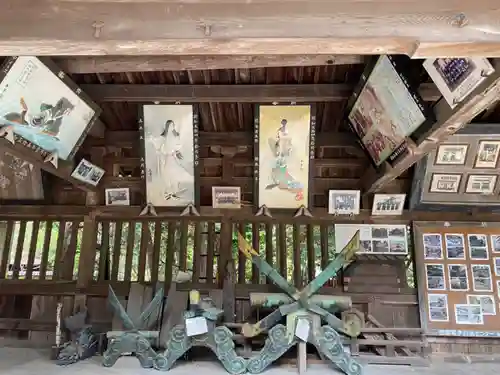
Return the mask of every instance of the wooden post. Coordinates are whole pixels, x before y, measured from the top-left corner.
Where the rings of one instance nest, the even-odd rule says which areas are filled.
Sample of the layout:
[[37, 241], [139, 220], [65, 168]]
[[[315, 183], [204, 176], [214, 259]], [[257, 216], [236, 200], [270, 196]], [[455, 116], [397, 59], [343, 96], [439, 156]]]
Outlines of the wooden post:
[[218, 268], [220, 284], [222, 284], [223, 293], [224, 319], [225, 322], [234, 322], [235, 318], [235, 290], [234, 285], [236, 281], [235, 274], [232, 250], [232, 230], [233, 226], [232, 222], [225, 218], [223, 218], [221, 223], [220, 242], [219, 257]]

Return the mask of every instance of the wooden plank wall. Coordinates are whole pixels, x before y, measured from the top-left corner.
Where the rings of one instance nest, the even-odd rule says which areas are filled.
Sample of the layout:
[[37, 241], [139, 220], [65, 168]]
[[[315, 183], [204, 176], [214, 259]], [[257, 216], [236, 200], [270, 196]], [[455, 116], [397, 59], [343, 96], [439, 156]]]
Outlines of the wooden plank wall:
[[[72, 312], [75, 294], [86, 294], [92, 323], [104, 330], [111, 328], [112, 315], [103, 309], [109, 283], [120, 298], [127, 299], [131, 283], [136, 282], [154, 285], [158, 282], [163, 283], [166, 291], [176, 272], [181, 271], [190, 274], [191, 282], [177, 285], [184, 291], [195, 287], [204, 293], [223, 288], [226, 321], [243, 322], [252, 315], [248, 300], [248, 293], [254, 291], [276, 291], [275, 287], [237, 250], [237, 231], [241, 232], [266, 261], [278, 269], [287, 279], [298, 287], [306, 285], [327, 265], [334, 252], [333, 224], [294, 224], [260, 222], [258, 217], [243, 221], [232, 221], [199, 217], [139, 218], [129, 221], [107, 220], [96, 218], [97, 231], [93, 232], [95, 249], [88, 259], [93, 268], [89, 285], [79, 283], [79, 263], [84, 234], [83, 217], [47, 220], [2, 220], [0, 227], [5, 234], [0, 254], [0, 303], [0, 328], [5, 336], [24, 338], [28, 335], [33, 340], [51, 344], [55, 327], [55, 310], [58, 300], [63, 302], [66, 314]], [[351, 277], [349, 285], [339, 285], [329, 282], [320, 292], [330, 294], [350, 294], [358, 308], [369, 314], [375, 295], [378, 300], [377, 306], [387, 306], [372, 312], [387, 327], [418, 327], [416, 293], [415, 289], [409, 287], [405, 275], [405, 260], [400, 260], [381, 267], [374, 265], [373, 261], [359, 261]], [[16, 302], [23, 311], [12, 309]]]

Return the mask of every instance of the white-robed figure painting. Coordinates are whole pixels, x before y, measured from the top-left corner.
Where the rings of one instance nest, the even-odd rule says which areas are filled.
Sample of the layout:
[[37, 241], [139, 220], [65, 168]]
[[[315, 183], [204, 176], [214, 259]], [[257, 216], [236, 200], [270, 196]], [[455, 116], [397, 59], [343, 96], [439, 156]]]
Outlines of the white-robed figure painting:
[[85, 131], [97, 116], [95, 104], [83, 98], [81, 91], [77, 88], [71, 88], [66, 84], [70, 82], [62, 71], [57, 75], [38, 58], [30, 56], [21, 56], [9, 61], [3, 68], [2, 74], [3, 78], [0, 84], [0, 126], [11, 126], [14, 133], [49, 152], [58, 154], [61, 159], [71, 159], [83, 139]]
[[193, 105], [144, 105], [143, 110], [145, 153], [147, 202], [155, 206], [186, 206], [195, 202], [194, 144], [193, 129]]

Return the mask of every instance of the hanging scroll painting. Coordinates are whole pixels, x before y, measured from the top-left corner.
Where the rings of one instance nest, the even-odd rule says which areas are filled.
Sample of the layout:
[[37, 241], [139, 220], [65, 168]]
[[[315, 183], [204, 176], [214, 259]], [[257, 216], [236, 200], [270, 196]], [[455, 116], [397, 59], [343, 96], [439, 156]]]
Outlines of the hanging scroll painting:
[[184, 207], [190, 204], [197, 204], [196, 184], [197, 158], [198, 118], [193, 105], [146, 105], [142, 107], [143, 112], [140, 121], [140, 128], [143, 134], [144, 146], [144, 162], [143, 175], [146, 181], [146, 191], [147, 203], [160, 207]]
[[72, 159], [90, 129], [100, 114], [100, 110], [82, 91], [74, 82], [49, 59], [30, 56], [20, 56], [7, 59], [0, 72], [0, 126], [8, 126], [12, 127], [14, 134], [29, 142], [28, 147], [48, 153], [56, 153], [59, 158], [65, 160]]
[[257, 202], [259, 207], [265, 205], [270, 208], [285, 209], [295, 209], [303, 206], [310, 207], [309, 197], [310, 181], [310, 159], [314, 158], [314, 127], [315, 115], [311, 116], [311, 105], [260, 105], [257, 110], [257, 117], [255, 123], [255, 150], [257, 170], [255, 179], [256, 185], [255, 190], [258, 196]]

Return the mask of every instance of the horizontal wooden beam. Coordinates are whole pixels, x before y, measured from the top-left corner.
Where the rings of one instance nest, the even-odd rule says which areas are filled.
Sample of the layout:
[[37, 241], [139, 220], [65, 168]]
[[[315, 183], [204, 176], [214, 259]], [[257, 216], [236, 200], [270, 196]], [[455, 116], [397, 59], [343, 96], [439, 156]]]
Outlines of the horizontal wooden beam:
[[251, 50], [254, 55], [280, 54], [405, 54], [416, 57], [435, 56], [500, 56], [499, 15], [497, 0], [460, 1], [456, 0], [430, 0], [395, 2], [383, 0], [364, 1], [338, 0], [333, 1], [315, 0], [291, 0], [255, 1], [231, 0], [188, 1], [180, 0], [159, 1], [127, 0], [71, 1], [63, 0], [17, 0], [6, 3], [0, 14], [0, 49], [4, 55], [204, 55], [247, 55]]
[[[264, 85], [183, 85], [135, 84], [81, 84], [81, 89], [93, 99], [98, 102], [168, 102], [173, 103], [179, 101], [184, 103], [220, 102], [241, 103], [294, 102], [309, 103], [320, 102], [339, 101], [349, 98], [355, 86], [347, 84], [286, 84]], [[442, 96], [434, 84], [423, 84], [419, 90], [425, 101], [436, 101]]]
[[68, 73], [109, 73], [132, 72], [161, 71], [201, 70], [214, 69], [239, 69], [281, 67], [310, 66], [361, 64], [367, 59], [360, 55], [331, 55], [317, 54], [315, 55], [243, 55], [239, 56], [223, 55], [203, 55], [177, 56], [173, 55], [165, 56], [99, 56], [95, 57], [81, 56], [62, 58], [56, 58], [55, 61], [60, 68]]

